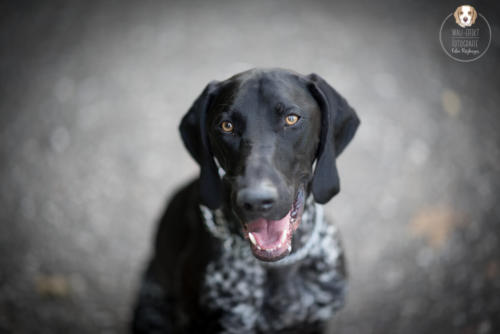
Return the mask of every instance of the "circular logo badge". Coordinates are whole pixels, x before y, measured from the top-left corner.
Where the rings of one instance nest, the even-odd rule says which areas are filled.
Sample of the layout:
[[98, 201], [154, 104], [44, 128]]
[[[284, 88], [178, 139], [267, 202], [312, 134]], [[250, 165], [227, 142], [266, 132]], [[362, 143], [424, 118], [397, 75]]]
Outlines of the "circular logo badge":
[[469, 5], [458, 6], [455, 11], [447, 16], [442, 23], [439, 34], [440, 43], [445, 53], [454, 60], [462, 62], [470, 62], [478, 59], [485, 54], [489, 47], [491, 42], [491, 28], [487, 20], [482, 14], [477, 12], [475, 8]]

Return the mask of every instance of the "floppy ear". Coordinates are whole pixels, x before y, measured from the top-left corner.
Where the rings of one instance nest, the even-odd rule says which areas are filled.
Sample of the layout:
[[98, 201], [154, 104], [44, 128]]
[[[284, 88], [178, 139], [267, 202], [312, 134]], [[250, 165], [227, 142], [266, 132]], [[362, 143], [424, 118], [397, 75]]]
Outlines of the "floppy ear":
[[310, 91], [318, 103], [321, 111], [321, 128], [320, 141], [317, 156], [317, 161], [312, 182], [312, 192], [316, 202], [323, 204], [327, 202], [340, 191], [340, 183], [336, 163], [336, 159], [346, 147], [353, 137], [360, 122], [354, 110], [349, 105], [345, 99], [329, 85], [326, 81], [316, 74], [312, 74], [308, 76], [310, 81], [309, 86]]
[[454, 15], [455, 19], [457, 24], [460, 24], [461, 23], [459, 17], [459, 12], [461, 8], [461, 6], [459, 6], [455, 11], [453, 15]]
[[477, 12], [474, 7], [470, 7], [472, 8], [472, 15], [471, 24], [474, 24], [477, 18]]
[[206, 116], [216, 93], [218, 86], [218, 82], [212, 81], [206, 87], [199, 97], [195, 101], [187, 113], [183, 118], [179, 127], [180, 133], [185, 146], [193, 158], [197, 161], [200, 166], [200, 198], [202, 203], [211, 209], [215, 209], [220, 206], [222, 197], [222, 184], [209, 144], [206, 126]]

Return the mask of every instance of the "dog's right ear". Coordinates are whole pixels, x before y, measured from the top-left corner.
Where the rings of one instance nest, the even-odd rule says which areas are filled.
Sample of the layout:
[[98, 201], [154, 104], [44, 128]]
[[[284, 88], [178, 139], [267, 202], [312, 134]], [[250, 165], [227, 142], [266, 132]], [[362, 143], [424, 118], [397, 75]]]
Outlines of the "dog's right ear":
[[459, 11], [461, 10], [461, 6], [460, 6], [455, 10], [454, 14], [453, 14], [457, 24], [460, 24]]
[[220, 206], [222, 199], [222, 183], [218, 173], [218, 169], [215, 163], [211, 150], [208, 138], [206, 126], [206, 117], [218, 89], [218, 82], [212, 81], [206, 87], [199, 97], [195, 101], [187, 113], [183, 118], [179, 127], [180, 133], [185, 146], [193, 158], [197, 161], [200, 166], [200, 195], [201, 203], [212, 209], [216, 209]]

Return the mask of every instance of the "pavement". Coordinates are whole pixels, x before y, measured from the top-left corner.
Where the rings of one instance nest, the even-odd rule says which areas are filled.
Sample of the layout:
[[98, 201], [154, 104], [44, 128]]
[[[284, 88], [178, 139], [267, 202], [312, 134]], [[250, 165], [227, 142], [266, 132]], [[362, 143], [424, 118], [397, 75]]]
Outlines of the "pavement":
[[500, 333], [500, 325], [500, 161], [499, 102], [500, 8], [497, 3], [471, 2], [490, 22], [493, 38], [488, 52], [476, 62], [462, 63], [450, 59], [442, 50], [437, 37], [442, 20], [454, 10], [458, 3], [422, 1], [345, 2], [279, 1], [91, 2], [1, 2], [0, 11], [0, 333], [125, 333], [141, 272], [149, 255], [156, 222], [171, 193], [198, 174], [198, 167], [183, 148], [176, 128], [182, 116], [207, 83], [253, 67], [286, 67], [304, 73], [316, 72], [333, 85], [357, 111], [363, 122], [355, 138], [338, 161], [342, 191], [326, 207], [326, 214], [339, 225], [346, 249], [350, 276], [348, 304], [331, 322], [330, 333]]

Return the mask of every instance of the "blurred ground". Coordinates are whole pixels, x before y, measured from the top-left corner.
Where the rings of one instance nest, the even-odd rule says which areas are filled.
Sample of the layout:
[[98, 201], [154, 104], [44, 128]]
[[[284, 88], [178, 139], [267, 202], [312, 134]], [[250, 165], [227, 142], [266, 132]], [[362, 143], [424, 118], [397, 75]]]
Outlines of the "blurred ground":
[[138, 280], [148, 254], [156, 220], [171, 191], [197, 174], [197, 167], [183, 148], [176, 128], [181, 117], [209, 80], [224, 78], [254, 66], [277, 66], [321, 74], [355, 106], [363, 122], [358, 134], [339, 161], [343, 190], [327, 207], [327, 212], [341, 227], [348, 256], [351, 279], [348, 305], [332, 322], [331, 333], [500, 333], [500, 208], [497, 203], [500, 192], [499, 71], [500, 40], [498, 4], [471, 2], [491, 23], [494, 35], [489, 51], [479, 60], [466, 64], [453, 61], [444, 54], [437, 39], [441, 21], [459, 5], [455, 2], [331, 2], [298, 1], [216, 2], [55, 2], [48, 6], [1, 2], [0, 13], [0, 333], [124, 333]]

